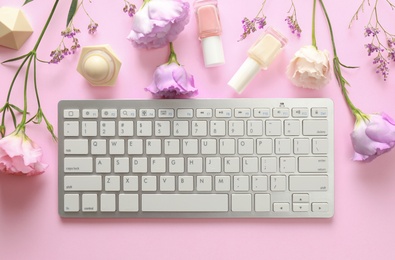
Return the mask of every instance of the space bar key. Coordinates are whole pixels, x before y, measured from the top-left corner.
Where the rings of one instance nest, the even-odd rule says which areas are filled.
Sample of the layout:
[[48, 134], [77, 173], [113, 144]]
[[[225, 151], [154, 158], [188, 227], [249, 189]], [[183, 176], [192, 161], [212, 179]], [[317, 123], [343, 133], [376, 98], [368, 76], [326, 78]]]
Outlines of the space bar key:
[[142, 211], [145, 212], [228, 212], [228, 194], [142, 194]]

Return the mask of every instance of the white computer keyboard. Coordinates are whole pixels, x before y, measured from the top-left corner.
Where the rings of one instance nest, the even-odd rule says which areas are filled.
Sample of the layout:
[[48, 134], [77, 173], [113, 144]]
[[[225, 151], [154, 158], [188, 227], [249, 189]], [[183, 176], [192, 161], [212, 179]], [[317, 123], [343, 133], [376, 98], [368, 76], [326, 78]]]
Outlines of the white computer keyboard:
[[334, 212], [334, 167], [333, 102], [329, 99], [199, 99], [177, 100], [93, 100], [61, 101], [58, 107], [59, 125], [59, 195], [59, 213], [62, 217], [99, 218], [274, 218], [282, 217], [305, 218], [314, 217], [325, 218], [332, 217]]

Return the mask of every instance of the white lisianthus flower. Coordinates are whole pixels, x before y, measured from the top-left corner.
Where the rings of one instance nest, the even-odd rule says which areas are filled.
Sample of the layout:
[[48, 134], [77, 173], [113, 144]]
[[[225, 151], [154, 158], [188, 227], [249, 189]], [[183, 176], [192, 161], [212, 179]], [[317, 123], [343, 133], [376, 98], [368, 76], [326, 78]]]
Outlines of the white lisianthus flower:
[[132, 26], [132, 30], [127, 38], [130, 40], [135, 47], [148, 49], [159, 48], [165, 46], [176, 39], [180, 32], [182, 32], [185, 26], [189, 21], [189, 11], [190, 7], [189, 3], [182, 0], [144, 0], [142, 8], [135, 13]]
[[322, 51], [318, 49], [312, 45], [308, 45], [303, 47], [295, 53], [295, 55], [288, 66], [286, 74], [287, 76], [295, 86], [306, 88], [315, 89], [319, 89], [323, 87], [328, 84], [331, 78], [330, 69], [330, 63], [328, 53], [326, 50]]

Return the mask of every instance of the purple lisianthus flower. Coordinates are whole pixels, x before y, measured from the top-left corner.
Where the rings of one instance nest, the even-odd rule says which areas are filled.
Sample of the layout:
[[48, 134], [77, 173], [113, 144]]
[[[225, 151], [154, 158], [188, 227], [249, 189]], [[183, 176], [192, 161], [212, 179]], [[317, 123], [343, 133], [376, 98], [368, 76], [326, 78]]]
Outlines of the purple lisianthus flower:
[[354, 158], [352, 158], [356, 161], [370, 161], [374, 159], [378, 156], [382, 154], [391, 150], [395, 145], [395, 120], [383, 112], [381, 115], [366, 115], [368, 119], [363, 119], [357, 116], [357, 120], [355, 125], [354, 130], [351, 134], [352, 143], [355, 151]]
[[145, 0], [143, 6], [134, 16], [132, 30], [127, 38], [131, 41], [134, 46], [137, 47], [149, 49], [162, 47], [175, 40], [180, 32], [184, 29], [185, 25], [189, 22], [189, 11], [190, 7], [189, 3], [181, 0], [153, 0], [147, 1]]
[[173, 62], [171, 63], [167, 63], [160, 66], [156, 69], [154, 73], [154, 77], [153, 81], [145, 90], [150, 92], [156, 97], [170, 98], [181, 97], [190, 97], [196, 95], [198, 91], [194, 84], [194, 79], [192, 75], [188, 74], [184, 67]]

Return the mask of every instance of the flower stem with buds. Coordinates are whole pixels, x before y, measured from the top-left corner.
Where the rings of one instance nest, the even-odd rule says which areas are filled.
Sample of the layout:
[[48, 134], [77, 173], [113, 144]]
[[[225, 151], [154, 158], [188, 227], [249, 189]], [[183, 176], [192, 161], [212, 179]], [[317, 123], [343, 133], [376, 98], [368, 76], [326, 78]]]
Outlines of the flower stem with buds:
[[[342, 93], [347, 104], [350, 110], [357, 120], [358, 122], [360, 119], [367, 120], [368, 118], [366, 114], [365, 114], [358, 108], [354, 105], [349, 97], [346, 85], [350, 85], [347, 80], [343, 77], [342, 73], [341, 68], [357, 68], [355, 67], [347, 66], [340, 62], [340, 60], [337, 54], [336, 46], [334, 38], [334, 35], [332, 27], [329, 16], [325, 7], [323, 0], [319, 0], [321, 6], [324, 12], [328, 25], [330, 32], [331, 39], [334, 58], [333, 57], [334, 72], [339, 85], [341, 88]], [[314, 0], [315, 3], [316, 0]]]
[[[39, 46], [57, 7], [59, 0], [55, 0], [54, 4], [45, 24], [38, 38], [36, 43], [31, 51], [24, 55], [11, 59], [2, 62], [3, 64], [23, 59], [22, 63], [18, 68], [15, 75], [12, 80], [7, 96], [6, 103], [0, 110], [3, 113], [0, 127], [3, 138], [5, 134], [5, 114], [8, 109], [12, 116], [15, 126], [16, 124], [16, 120], [13, 109], [18, 111], [22, 113], [22, 118], [20, 122], [16, 127], [17, 134], [20, 131], [24, 132], [26, 124], [35, 119], [39, 123], [43, 117], [48, 129], [55, 140], [57, 139], [53, 131], [53, 127], [46, 118], [43, 114], [39, 98], [37, 84], [36, 76], [36, 72], [37, 50]], [[10, 99], [13, 87], [20, 72], [27, 62], [27, 65], [24, 82], [24, 106], [22, 110], [15, 106], [10, 103]], [[28, 109], [27, 94], [28, 83], [30, 68], [33, 61], [34, 87], [35, 91], [37, 100], [38, 108], [38, 112], [29, 120], [27, 120]]]

